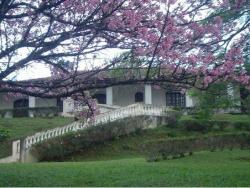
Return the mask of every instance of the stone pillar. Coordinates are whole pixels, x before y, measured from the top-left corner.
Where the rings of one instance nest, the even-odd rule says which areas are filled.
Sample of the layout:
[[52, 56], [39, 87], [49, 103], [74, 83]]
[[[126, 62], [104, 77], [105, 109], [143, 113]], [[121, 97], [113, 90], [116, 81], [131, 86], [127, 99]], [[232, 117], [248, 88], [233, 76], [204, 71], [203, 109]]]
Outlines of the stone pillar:
[[[36, 106], [36, 98], [32, 96], [29, 96], [28, 100], [29, 98], [29, 108], [35, 108]], [[34, 117], [34, 111], [33, 110], [29, 110], [29, 117]]]
[[21, 146], [20, 145], [20, 140], [16, 140], [18, 141], [14, 141], [12, 144], [12, 156], [14, 161], [19, 162], [20, 158], [20, 150]]
[[113, 87], [107, 87], [106, 90], [106, 104], [109, 105], [113, 105]]
[[74, 107], [74, 100], [68, 97], [69, 98], [64, 99], [63, 102], [63, 116], [71, 116], [73, 115]]
[[12, 155], [8, 157], [4, 158], [2, 158], [0, 159], [0, 163], [8, 163], [19, 162], [20, 160], [21, 155], [20, 154], [20, 140], [12, 142]]
[[13, 118], [13, 113], [10, 109], [9, 111], [6, 111], [5, 115], [4, 113], [4, 118]]
[[151, 106], [152, 102], [152, 86], [148, 84], [146, 85], [145, 86], [145, 104], [150, 104]]
[[20, 146], [20, 155], [19, 162], [22, 163], [33, 163], [38, 162], [37, 158], [33, 156], [31, 152], [31, 148], [29, 148], [27, 149], [25, 145], [25, 139], [23, 139], [22, 141], [21, 139]]

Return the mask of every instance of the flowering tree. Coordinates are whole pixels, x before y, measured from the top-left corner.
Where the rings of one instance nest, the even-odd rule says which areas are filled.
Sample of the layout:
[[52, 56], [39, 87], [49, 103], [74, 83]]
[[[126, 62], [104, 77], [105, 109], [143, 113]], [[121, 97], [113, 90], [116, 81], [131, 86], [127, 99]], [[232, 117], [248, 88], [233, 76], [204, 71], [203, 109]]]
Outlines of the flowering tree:
[[[249, 10], [249, 0], [185, 0], [181, 1], [175, 0], [35, 0], [0, 0], [0, 92], [10, 92], [26, 94], [34, 96], [51, 98], [56, 96], [64, 97], [90, 89], [104, 87], [109, 85], [128, 84], [145, 82], [150, 83], [172, 83], [184, 86], [193, 86], [201, 89], [206, 88], [212, 83], [220, 79], [237, 81], [247, 86], [250, 84], [250, 78], [243, 67], [242, 46], [248, 41], [247, 34], [250, 25]], [[118, 79], [108, 78], [105, 72], [122, 60], [117, 58], [101, 66], [93, 66], [90, 71], [79, 71], [78, 67], [88, 55], [109, 48], [129, 49], [136, 56], [146, 59], [145, 63], [139, 65], [145, 72], [136, 78], [132, 73]], [[39, 79], [31, 81], [13, 81], [13, 77], [18, 71], [39, 64], [50, 65], [53, 74], [51, 79]], [[231, 22], [227, 20], [230, 15], [235, 15]], [[99, 80], [109, 79], [105, 82]]]

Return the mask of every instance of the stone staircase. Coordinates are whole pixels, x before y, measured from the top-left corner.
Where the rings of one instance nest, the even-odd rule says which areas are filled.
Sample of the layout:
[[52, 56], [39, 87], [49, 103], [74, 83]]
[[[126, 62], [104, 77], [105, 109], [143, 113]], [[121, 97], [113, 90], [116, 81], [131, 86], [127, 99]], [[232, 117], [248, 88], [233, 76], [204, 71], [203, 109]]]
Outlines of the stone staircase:
[[47, 140], [59, 136], [63, 135], [69, 132], [74, 132], [86, 129], [86, 128], [100, 125], [130, 117], [143, 116], [167, 116], [170, 109], [166, 107], [160, 107], [151, 105], [147, 105], [138, 103], [124, 107], [114, 109], [114, 110], [106, 112], [96, 116], [93, 120], [90, 120], [85, 122], [77, 121], [65, 126], [52, 129], [45, 131], [39, 132], [31, 136], [26, 137], [23, 141], [14, 141], [12, 147], [12, 156], [2, 159], [0, 159], [0, 163], [3, 163], [24, 161], [22, 158], [30, 149], [33, 145]]

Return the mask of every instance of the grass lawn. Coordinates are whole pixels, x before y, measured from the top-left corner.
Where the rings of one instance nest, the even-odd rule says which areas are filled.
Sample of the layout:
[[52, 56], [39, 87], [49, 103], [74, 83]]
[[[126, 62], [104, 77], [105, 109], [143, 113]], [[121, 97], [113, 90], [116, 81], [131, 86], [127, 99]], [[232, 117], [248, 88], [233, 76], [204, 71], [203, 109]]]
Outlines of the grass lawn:
[[142, 144], [146, 142], [161, 139], [173, 137], [192, 136], [203, 136], [205, 135], [198, 132], [189, 132], [178, 129], [174, 129], [163, 126], [164, 127], [159, 127], [154, 129], [144, 130], [140, 132], [134, 133], [124, 136], [122, 136], [113, 140], [106, 141], [100, 144], [94, 144], [89, 148], [79, 153], [77, 153], [64, 160], [71, 161], [83, 161], [104, 160], [130, 158], [135, 156], [140, 158], [146, 154], [142, 150]]
[[21, 164], [0, 164], [0, 186], [250, 186], [250, 150], [233, 150], [235, 151], [211, 152], [202, 152], [196, 153], [192, 156], [180, 159], [163, 161], [151, 163], [147, 162], [142, 158], [133, 158], [114, 160], [99, 161], [77, 162], [49, 163]]
[[[250, 186], [250, 150], [241, 150], [209, 152], [198, 152], [193, 155], [184, 158], [157, 162], [146, 162], [141, 151], [141, 144], [147, 141], [158, 139], [173, 137], [192, 136], [202, 136], [205, 134], [214, 134], [214, 132], [203, 133], [195, 132], [187, 132], [180, 128], [168, 128], [164, 126], [151, 130], [140, 131], [130, 135], [121, 137], [99, 144], [94, 145], [90, 148], [80, 153], [76, 153], [67, 159], [67, 162], [34, 163], [28, 164], [0, 164], [0, 186], [93, 186], [191, 186]], [[52, 119], [40, 118], [36, 118], [0, 119], [0, 128], [6, 128], [10, 130], [12, 140], [27, 136], [39, 131], [65, 125], [73, 120], [70, 118], [63, 118], [57, 117]], [[239, 121], [250, 121], [250, 117], [243, 115], [217, 115], [213, 118], [220, 120]], [[0, 157], [3, 152], [6, 152], [8, 147], [0, 144]], [[236, 131], [238, 130], [227, 129], [223, 131]]]
[[[33, 134], [40, 131], [49, 129], [61, 126], [63, 126], [73, 121], [73, 118], [57, 117], [53, 117], [55, 118], [13, 118], [9, 119], [5, 118], [0, 118], [0, 128], [8, 129], [10, 132], [10, 140], [13, 140], [25, 137]], [[213, 119], [219, 120], [238, 121], [250, 121], [250, 115], [238, 115], [222, 114], [218, 114], [213, 117]], [[182, 119], [192, 118], [189, 116], [183, 116]]]
[[10, 139], [13, 140], [28, 136], [40, 131], [49, 129], [57, 127], [66, 125], [74, 120], [72, 119], [74, 118], [54, 117], [52, 118], [4, 118], [0, 118], [0, 128], [8, 129], [10, 132]]
[[213, 117], [213, 119], [218, 120], [220, 120], [232, 122], [242, 121], [246, 121], [250, 122], [250, 115], [240, 115], [236, 114], [238, 115], [224, 114], [215, 114]]
[[49, 129], [66, 125], [73, 121], [73, 118], [55, 117], [53, 118], [9, 118], [11, 119], [5, 118], [0, 118], [0, 130], [1, 128], [9, 130], [10, 136], [10, 137], [7, 142], [0, 143], [0, 158], [6, 157], [6, 156], [10, 155], [11, 149], [10, 145], [10, 141], [15, 140], [26, 137], [27, 136], [35, 134], [35, 133], [40, 131]]

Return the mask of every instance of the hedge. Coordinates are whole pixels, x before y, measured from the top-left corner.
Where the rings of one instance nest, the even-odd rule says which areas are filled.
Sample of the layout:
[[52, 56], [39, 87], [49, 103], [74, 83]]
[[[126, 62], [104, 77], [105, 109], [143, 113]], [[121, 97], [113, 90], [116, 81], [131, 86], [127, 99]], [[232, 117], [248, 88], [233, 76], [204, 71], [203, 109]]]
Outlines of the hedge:
[[5, 142], [0, 142], [0, 152], [1, 150], [0, 155], [0, 159], [3, 158], [10, 156], [12, 153], [12, 141], [3, 141]]
[[222, 150], [227, 148], [231, 150], [234, 148], [239, 148], [243, 149], [250, 146], [250, 133], [232, 133], [228, 134], [224, 134], [211, 136], [206, 136], [199, 138], [190, 138], [168, 139], [163, 139], [157, 140], [143, 144], [142, 147], [143, 151], [146, 151], [147, 161], [156, 161], [164, 159], [170, 159], [183, 157], [187, 155], [192, 155], [196, 151], [200, 151], [207, 150], [211, 151]]
[[250, 122], [246, 121], [238, 121], [234, 122], [219, 120], [208, 120], [190, 119], [183, 119], [185, 120], [180, 120], [178, 123], [179, 127], [187, 131], [190, 131], [203, 132], [215, 130], [223, 131], [228, 128], [232, 128], [238, 130], [246, 131], [250, 131]]
[[0, 129], [0, 142], [6, 141], [6, 140], [10, 137], [9, 130], [1, 128]]

